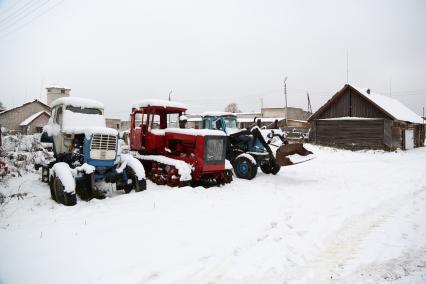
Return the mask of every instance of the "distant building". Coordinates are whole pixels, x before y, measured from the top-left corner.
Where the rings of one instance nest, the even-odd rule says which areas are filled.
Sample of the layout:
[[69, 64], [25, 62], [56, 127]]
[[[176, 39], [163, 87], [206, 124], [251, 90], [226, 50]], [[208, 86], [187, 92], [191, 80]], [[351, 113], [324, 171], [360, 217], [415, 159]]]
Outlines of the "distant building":
[[[300, 108], [291, 107], [287, 107], [287, 113], [288, 117], [286, 117], [290, 120], [294, 120], [307, 121], [307, 119], [313, 114]], [[285, 118], [286, 116], [286, 109], [285, 107], [283, 108], [263, 108], [261, 109], [262, 117], [266, 117], [271, 118], [276, 117]]]
[[121, 121], [120, 119], [110, 118], [106, 118], [106, 125], [107, 127], [119, 130], [121, 130]]
[[62, 97], [66, 97], [70, 96], [70, 90], [72, 89], [56, 86], [46, 87], [47, 93], [47, 104], [50, 106], [53, 101], [57, 99]]
[[41, 111], [32, 115], [22, 122], [20, 123], [21, 133], [24, 134], [28, 135], [30, 134], [41, 133], [43, 128], [47, 123], [51, 115], [49, 112], [45, 111]]
[[123, 120], [125, 121], [121, 121], [121, 128], [119, 128], [123, 131], [131, 129], [130, 128], [130, 120]]
[[51, 110], [49, 106], [35, 99], [34, 101], [26, 103], [20, 106], [4, 111], [0, 113], [0, 125], [13, 132], [17, 132], [25, 134], [30, 134], [42, 132], [42, 128], [47, 122], [51, 114]]
[[425, 127], [423, 119], [411, 110], [395, 99], [378, 94], [371, 93], [369, 89], [361, 89], [350, 85], [346, 85], [339, 91], [316, 112], [308, 120], [311, 124], [310, 138], [312, 142], [319, 144], [354, 149], [379, 149], [392, 150], [397, 148], [406, 149], [424, 146], [425, 134]]

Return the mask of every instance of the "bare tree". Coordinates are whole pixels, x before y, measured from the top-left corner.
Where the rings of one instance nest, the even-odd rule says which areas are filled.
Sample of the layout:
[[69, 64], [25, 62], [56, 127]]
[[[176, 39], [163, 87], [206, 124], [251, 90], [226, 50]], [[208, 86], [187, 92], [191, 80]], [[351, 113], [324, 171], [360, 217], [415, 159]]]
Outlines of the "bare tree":
[[241, 112], [240, 108], [239, 110], [237, 104], [233, 102], [233, 103], [228, 104], [225, 108], [225, 112], [237, 113]]

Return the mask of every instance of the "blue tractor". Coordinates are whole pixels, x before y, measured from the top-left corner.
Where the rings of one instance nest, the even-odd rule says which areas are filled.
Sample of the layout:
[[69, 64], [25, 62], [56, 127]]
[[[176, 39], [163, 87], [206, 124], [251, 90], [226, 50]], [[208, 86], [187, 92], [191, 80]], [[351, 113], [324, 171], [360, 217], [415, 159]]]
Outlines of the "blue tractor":
[[52, 199], [67, 206], [71, 206], [77, 203], [76, 193], [84, 200], [95, 198], [101, 199], [105, 197], [104, 192], [98, 189], [95, 183], [101, 181], [116, 183], [117, 190], [123, 190], [127, 193], [133, 189], [138, 192], [146, 189], [145, 173], [142, 164], [132, 156], [121, 154], [120, 150], [117, 129], [107, 128], [103, 111], [103, 104], [87, 99], [66, 97], [55, 100], [52, 104], [52, 115], [48, 124], [44, 127], [40, 142], [48, 142], [53, 143], [54, 160], [36, 165], [36, 169], [42, 167], [42, 181], [49, 184]]
[[258, 166], [264, 173], [276, 175], [280, 170], [281, 166], [287, 166], [296, 164], [290, 160], [289, 156], [296, 154], [302, 156], [306, 156], [313, 153], [304, 148], [302, 143], [295, 143], [289, 144], [280, 129], [261, 129], [254, 123], [246, 129], [239, 129], [236, 115], [230, 113], [210, 112], [202, 114], [202, 128], [207, 129], [218, 129], [224, 131], [228, 135], [226, 157], [231, 163], [237, 177], [244, 179], [253, 179], [257, 174]]

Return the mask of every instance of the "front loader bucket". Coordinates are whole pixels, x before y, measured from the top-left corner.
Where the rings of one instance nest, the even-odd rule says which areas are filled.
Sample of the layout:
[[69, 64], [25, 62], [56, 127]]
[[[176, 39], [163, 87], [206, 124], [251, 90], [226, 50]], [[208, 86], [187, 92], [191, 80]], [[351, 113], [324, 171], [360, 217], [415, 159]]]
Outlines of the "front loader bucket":
[[297, 154], [301, 156], [307, 156], [313, 154], [313, 153], [305, 148], [304, 147], [302, 143], [294, 143], [292, 144], [284, 144], [279, 147], [276, 152], [276, 163], [280, 166], [287, 166], [291, 165], [296, 164], [310, 160], [311, 158], [300, 160], [295, 161], [293, 157], [293, 161], [291, 160], [289, 156], [296, 154]]

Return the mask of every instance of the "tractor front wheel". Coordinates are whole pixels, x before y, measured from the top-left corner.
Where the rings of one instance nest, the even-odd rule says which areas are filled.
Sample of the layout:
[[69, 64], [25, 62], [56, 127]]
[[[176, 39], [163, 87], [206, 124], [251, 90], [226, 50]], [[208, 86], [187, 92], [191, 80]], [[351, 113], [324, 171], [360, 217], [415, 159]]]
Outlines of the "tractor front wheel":
[[252, 179], [256, 176], [257, 172], [257, 165], [252, 162], [249, 158], [242, 156], [241, 157], [237, 157], [234, 162], [234, 170], [237, 177], [239, 178], [251, 180]]
[[263, 173], [267, 174], [271, 174], [275, 175], [279, 172], [281, 167], [275, 163], [271, 163], [273, 162], [265, 164], [260, 165], [260, 167]]
[[74, 191], [74, 193], [69, 193], [64, 191], [64, 186], [60, 178], [55, 175], [51, 182], [51, 195], [53, 191], [53, 195], [52, 198], [57, 202], [62, 204], [66, 206], [71, 206], [76, 205], [77, 201], [76, 195]]
[[146, 190], [146, 179], [139, 180], [133, 169], [129, 167], [126, 167], [126, 173], [128, 177], [131, 181], [131, 184], [127, 183], [125, 186], [125, 192], [128, 193], [133, 189], [136, 191], [134, 192], [139, 192], [145, 190]]

